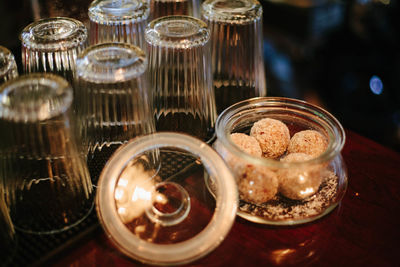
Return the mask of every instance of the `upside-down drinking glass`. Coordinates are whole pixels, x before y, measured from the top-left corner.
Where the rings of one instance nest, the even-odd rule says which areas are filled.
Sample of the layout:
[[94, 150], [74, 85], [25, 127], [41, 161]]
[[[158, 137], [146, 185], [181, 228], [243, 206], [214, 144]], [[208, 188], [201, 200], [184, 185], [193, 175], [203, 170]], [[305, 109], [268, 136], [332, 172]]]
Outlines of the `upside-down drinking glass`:
[[208, 43], [209, 39], [209, 32], [206, 24], [202, 21], [193, 17], [185, 16], [167, 16], [152, 21], [147, 28], [145, 37], [148, 44], [150, 83], [150, 88], [154, 95], [154, 101], [156, 124], [157, 131], [174, 131], [187, 133], [206, 141], [212, 139], [214, 125], [216, 117], [214, 94], [211, 79], [210, 56]]
[[200, 18], [200, 0], [150, 0], [150, 21], [160, 17], [174, 15], [186, 15]]
[[262, 14], [262, 7], [257, 0], [206, 0], [202, 5], [202, 16], [208, 25], [211, 36], [210, 40], [211, 44], [212, 63], [213, 73], [213, 85], [215, 89], [215, 93], [217, 112], [219, 114], [226, 108], [235, 103], [249, 98], [266, 95], [266, 85], [264, 69], [263, 53]]
[[74, 128], [75, 124], [71, 115], [72, 89], [65, 79], [53, 74], [30, 74], [21, 76], [3, 84], [0, 88], [0, 158], [0, 180], [4, 181], [5, 198], [14, 226], [21, 231], [38, 234], [49, 234], [66, 230], [82, 221], [89, 213], [93, 206], [93, 189], [87, 166], [81, 153], [79, 152]]
[[18, 76], [18, 72], [17, 67], [14, 56], [8, 49], [2, 46], [0, 46], [0, 85], [5, 82]]
[[90, 43], [91, 45], [100, 43], [115, 42], [129, 43], [138, 46], [143, 49], [145, 44], [144, 39], [144, 32], [149, 14], [149, 3], [145, 0], [122, 0], [118, 1], [108, 0], [95, 0], [89, 7], [88, 13], [90, 20]]
[[143, 50], [130, 44], [114, 43], [105, 43], [92, 46], [85, 50], [77, 59], [76, 78], [75, 84], [76, 96], [74, 105], [78, 116], [80, 131], [89, 154], [102, 150], [104, 146], [109, 147], [117, 147], [132, 138], [154, 132], [154, 118], [152, 112], [152, 103], [148, 93], [147, 66], [147, 59]]
[[75, 66], [75, 61], [78, 54], [86, 47], [87, 41], [87, 30], [83, 23], [72, 18], [56, 17], [52, 18], [42, 19], [36, 22], [30, 24], [24, 28], [20, 36], [22, 43], [22, 62], [25, 73], [42, 72], [51, 72], [63, 76], [69, 83], [73, 83], [73, 74]]

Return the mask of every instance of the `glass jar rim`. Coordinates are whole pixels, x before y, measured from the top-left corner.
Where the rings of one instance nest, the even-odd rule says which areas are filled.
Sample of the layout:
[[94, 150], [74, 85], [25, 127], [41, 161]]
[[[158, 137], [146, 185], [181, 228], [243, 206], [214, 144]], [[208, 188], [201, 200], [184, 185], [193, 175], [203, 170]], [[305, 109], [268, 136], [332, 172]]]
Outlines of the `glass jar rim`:
[[[318, 164], [330, 161], [341, 152], [345, 142], [346, 137], [344, 129], [340, 123], [331, 113], [320, 107], [302, 100], [292, 98], [278, 97], [257, 97], [238, 102], [225, 109], [217, 118], [215, 129], [217, 140], [237, 156], [244, 158], [248, 161], [258, 165], [275, 168], [290, 168], [304, 164]], [[251, 112], [253, 108], [259, 107], [271, 108], [285, 110], [300, 111], [310, 116], [314, 116], [318, 119], [318, 123], [327, 131], [329, 139], [327, 149], [319, 156], [303, 162], [283, 162], [272, 159], [259, 157], [251, 155], [243, 151], [237, 146], [233, 142], [230, 137], [229, 127], [235, 119], [247, 112]]]

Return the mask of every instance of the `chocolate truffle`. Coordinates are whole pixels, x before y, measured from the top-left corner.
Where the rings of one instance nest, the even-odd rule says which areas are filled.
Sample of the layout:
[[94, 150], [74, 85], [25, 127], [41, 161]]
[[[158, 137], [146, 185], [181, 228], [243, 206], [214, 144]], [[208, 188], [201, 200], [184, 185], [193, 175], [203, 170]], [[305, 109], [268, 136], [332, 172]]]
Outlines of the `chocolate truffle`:
[[232, 133], [230, 137], [235, 145], [237, 145], [240, 149], [249, 154], [255, 156], [262, 156], [262, 151], [259, 143], [258, 142], [254, 137], [247, 135], [243, 133]]

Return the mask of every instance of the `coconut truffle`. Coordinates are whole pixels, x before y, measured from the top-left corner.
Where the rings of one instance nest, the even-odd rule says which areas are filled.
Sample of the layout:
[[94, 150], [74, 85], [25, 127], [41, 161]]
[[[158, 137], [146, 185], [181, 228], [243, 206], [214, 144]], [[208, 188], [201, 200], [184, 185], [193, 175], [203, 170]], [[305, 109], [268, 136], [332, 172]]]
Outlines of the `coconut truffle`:
[[327, 140], [322, 134], [317, 131], [313, 130], [306, 130], [295, 133], [292, 137], [289, 144], [288, 149], [288, 153], [304, 153], [316, 157], [323, 153], [326, 149], [328, 144]]
[[[300, 200], [309, 197], [317, 192], [322, 181], [322, 165], [308, 165], [304, 166], [300, 166], [290, 167], [286, 169], [282, 169], [278, 171], [279, 192], [286, 197], [291, 199]], [[303, 153], [293, 153], [288, 155], [281, 159], [281, 162], [300, 162], [309, 160], [313, 158], [313, 156]]]
[[238, 186], [240, 198], [245, 201], [256, 204], [261, 204], [270, 200], [277, 194], [278, 190], [278, 179], [276, 173], [264, 167], [258, 167], [248, 164], [242, 170], [239, 176]]
[[230, 136], [234, 144], [238, 146], [240, 149], [249, 154], [255, 156], [262, 156], [262, 151], [260, 145], [257, 140], [253, 137], [245, 134], [243, 133], [234, 133], [230, 135]]
[[263, 153], [265, 157], [270, 158], [276, 158], [284, 154], [289, 144], [290, 140], [290, 135], [288, 127], [282, 122], [276, 119], [264, 118], [254, 123], [250, 131], [250, 135], [256, 138], [260, 145]]

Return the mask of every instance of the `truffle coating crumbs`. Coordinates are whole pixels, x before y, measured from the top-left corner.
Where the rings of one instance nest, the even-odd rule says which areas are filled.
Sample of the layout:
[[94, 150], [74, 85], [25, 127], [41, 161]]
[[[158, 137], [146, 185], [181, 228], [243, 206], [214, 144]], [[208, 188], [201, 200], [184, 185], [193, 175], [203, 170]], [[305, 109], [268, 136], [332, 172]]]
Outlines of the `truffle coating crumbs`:
[[304, 153], [316, 157], [323, 153], [326, 149], [328, 144], [326, 138], [322, 134], [317, 131], [313, 130], [305, 130], [295, 133], [291, 139], [288, 148], [288, 153]]
[[240, 198], [251, 203], [260, 204], [268, 201], [273, 198], [276, 194], [278, 190], [278, 181], [276, 173], [264, 167], [258, 167], [251, 165], [247, 165], [241, 172], [239, 175], [239, 179], [238, 186], [239, 190]]
[[254, 156], [258, 156], [261, 157], [262, 155], [262, 151], [260, 145], [257, 140], [253, 137], [245, 134], [243, 133], [234, 133], [230, 135], [230, 136], [234, 144], [238, 146], [240, 149], [249, 154]]
[[260, 145], [265, 157], [270, 158], [276, 158], [284, 154], [289, 144], [290, 140], [290, 135], [288, 127], [282, 122], [278, 120], [269, 118], [264, 118], [254, 123], [250, 131], [250, 135], [256, 138]]

